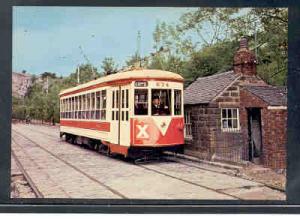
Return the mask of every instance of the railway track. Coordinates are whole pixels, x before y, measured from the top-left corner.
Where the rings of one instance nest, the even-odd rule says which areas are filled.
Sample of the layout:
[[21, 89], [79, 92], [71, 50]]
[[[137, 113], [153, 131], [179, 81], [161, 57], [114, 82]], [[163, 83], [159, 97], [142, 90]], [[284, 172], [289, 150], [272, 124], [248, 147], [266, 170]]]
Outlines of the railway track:
[[[196, 161], [191, 161], [187, 159], [183, 158], [176, 157], [175, 159], [173, 158], [169, 159], [168, 156], [164, 159], [171, 161], [177, 162], [182, 164], [183, 165], [190, 167], [196, 168], [198, 169], [212, 172], [224, 175], [228, 175], [234, 177], [247, 180], [253, 182], [257, 182], [255, 181], [250, 179], [242, 176], [237, 176], [237, 173], [232, 174], [232, 173], [225, 172], [213, 170], [197, 166], [198, 162], [197, 164], [189, 164], [184, 161], [189, 161], [193, 163], [196, 163]], [[272, 186], [268, 184], [261, 182], [259, 183], [262, 184], [264, 186], [277, 191], [285, 193], [285, 190], [278, 187]]]
[[[26, 139], [52, 156], [61, 161], [95, 182], [96, 182], [103, 186], [110, 191], [115, 194], [124, 199], [128, 198], [123, 194], [106, 185], [102, 182], [75, 166], [71, 163], [63, 159], [49, 150], [45, 148], [38, 143], [34, 141], [26, 136], [15, 130], [14, 132]], [[232, 194], [229, 194], [223, 191], [225, 189], [217, 189], [188, 180], [184, 178], [178, 177], [162, 171], [155, 169], [150, 168], [152, 167], [147, 167], [147, 165], [141, 164], [135, 164], [135, 166], [145, 170], [150, 171], [154, 173], [180, 181], [191, 185], [200, 187], [217, 193], [231, 197], [238, 200], [242, 199]], [[186, 163], [183, 158], [176, 158], [176, 159], [168, 157], [162, 157], [161, 159], [153, 161], [163, 162], [167, 161], [168, 162], [174, 162], [179, 163], [184, 166], [189, 167], [196, 168], [202, 170], [233, 177], [242, 178], [231, 174], [224, 172], [201, 167], [195, 164]], [[57, 141], [57, 138], [53, 135], [40, 131], [36, 131], [42, 134], [48, 137]], [[263, 186], [276, 190], [276, 188], [271, 187], [268, 185], [260, 183], [262, 187]], [[124, 159], [114, 159], [115, 161], [125, 163]], [[245, 178], [243, 179], [247, 180], [251, 182], [256, 182]], [[99, 155], [107, 157], [104, 153]], [[260, 187], [259, 185], [255, 187]], [[31, 130], [37, 132], [32, 129]]]
[[[14, 132], [31, 142], [36, 146], [45, 151], [52, 156], [61, 161], [87, 177], [97, 182], [115, 194], [119, 196], [124, 199], [127, 199], [127, 197], [119, 192], [113, 189], [96, 179], [92, 176], [89, 175], [72, 164], [53, 153], [36, 142], [24, 135], [14, 130]], [[240, 198], [236, 196], [232, 195], [230, 195], [224, 192], [217, 189], [213, 189], [203, 185], [198, 184], [188, 180], [173, 176], [160, 171], [149, 168], [144, 165], [138, 164], [139, 165], [134, 165], [145, 170], [153, 172], [157, 174], [165, 176], [191, 185], [200, 187], [217, 193], [231, 197], [234, 199], [240, 200]], [[123, 160], [115, 159], [113, 159], [119, 162], [124, 162]], [[53, 136], [47, 135], [49, 137], [53, 138]], [[105, 156], [106, 155], [100, 154], [101, 156]]]
[[[166, 161], [168, 162], [170, 161], [179, 163], [188, 167], [198, 168], [196, 169], [207, 171], [230, 176], [238, 178], [240, 178], [253, 182], [257, 182], [255, 181], [243, 176], [237, 176], [238, 173], [237, 172], [233, 173], [231, 173], [228, 171], [220, 171], [209, 169], [210, 168], [201, 167], [198, 165], [196, 165], [200, 163], [199, 162], [193, 161], [190, 160], [185, 158], [179, 157], [175, 157], [168, 155], [165, 156], [160, 158], [156, 158], [152, 160], [138, 163], [137, 161], [136, 164], [141, 164], [146, 163]], [[285, 193], [285, 190], [281, 188], [274, 186], [261, 182], [259, 182], [263, 185], [271, 189], [281, 192]], [[41, 134], [46, 135], [51, 138], [57, 140], [57, 137], [54, 136], [42, 131], [38, 131], [35, 129], [31, 129], [30, 127], [30, 130], [41, 133]], [[100, 154], [105, 156], [105, 154], [102, 153]], [[186, 161], [189, 161], [190, 163], [186, 163]], [[194, 164], [190, 164], [192, 163], [196, 163]]]
[[36, 185], [33, 181], [30, 176], [27, 172], [23, 167], [20, 161], [16, 155], [15, 154], [13, 150], [11, 152], [17, 166], [21, 172], [27, 182], [29, 186], [33, 192], [35, 196], [35, 197], [40, 198], [44, 198], [43, 194], [40, 192]]
[[178, 180], [179, 180], [186, 183], [206, 189], [220, 194], [232, 197], [233, 198], [239, 200], [243, 200], [237, 196], [231, 195], [222, 191], [218, 189], [214, 189], [203, 185], [201, 185], [197, 183], [192, 182], [188, 180], [187, 180], [177, 177], [171, 175], [160, 171], [149, 168], [143, 165], [138, 165], [139, 167], [159, 174], [162, 175]]
[[[77, 167], [70, 163], [64, 159], [63, 159], [49, 150], [45, 148], [38, 143], [34, 141], [26, 136], [15, 130], [14, 131], [17, 135], [21, 136], [29, 141], [37, 147], [44, 151], [50, 155], [54, 157], [65, 164], [78, 172], [91, 180], [96, 183], [104, 187], [111, 192], [116, 195], [123, 199], [127, 199], [127, 197], [119, 192], [110, 187], [94, 177], [86, 173]], [[30, 178], [28, 174], [26, 173], [29, 178], [30, 182], [31, 185], [36, 188], [35, 184], [33, 182]], [[14, 143], [20, 146], [13, 137], [12, 138], [14, 142]], [[26, 172], [22, 166], [19, 160], [18, 160], [20, 165], [22, 169]], [[42, 196], [42, 194], [36, 190], [39, 193], [37, 194]], [[14, 156], [18, 159], [17, 156], [15, 154]]]

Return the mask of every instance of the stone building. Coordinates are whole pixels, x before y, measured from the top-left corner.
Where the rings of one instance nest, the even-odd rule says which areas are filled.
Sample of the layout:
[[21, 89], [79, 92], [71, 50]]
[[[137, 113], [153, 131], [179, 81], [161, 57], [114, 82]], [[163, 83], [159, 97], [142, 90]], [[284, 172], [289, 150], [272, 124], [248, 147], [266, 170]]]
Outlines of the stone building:
[[256, 61], [255, 56], [248, 48], [247, 40], [244, 37], [240, 42], [240, 47], [235, 54], [233, 62], [233, 70], [206, 77], [200, 77], [186, 88], [184, 96], [186, 130], [185, 128], [186, 144], [185, 152], [203, 159], [224, 161], [237, 163], [245, 161], [250, 161], [268, 167], [275, 169], [282, 169], [286, 168], [286, 138], [287, 116], [287, 92], [285, 87], [276, 87], [269, 85], [257, 76], [256, 71]]

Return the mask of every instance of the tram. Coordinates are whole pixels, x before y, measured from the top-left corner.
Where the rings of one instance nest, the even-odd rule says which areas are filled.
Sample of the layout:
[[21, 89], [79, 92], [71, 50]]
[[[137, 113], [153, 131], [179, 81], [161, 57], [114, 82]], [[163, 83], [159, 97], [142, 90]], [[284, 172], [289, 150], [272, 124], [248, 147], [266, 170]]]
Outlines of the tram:
[[99, 151], [105, 151], [109, 154], [120, 154], [126, 157], [131, 157], [136, 158], [149, 151], [173, 151], [179, 153], [183, 152], [184, 137], [183, 88], [183, 78], [178, 74], [166, 71], [158, 70], [139, 69], [108, 75], [81, 85], [64, 90], [60, 92], [60, 137], [64, 137], [68, 141], [77, 144], [87, 144]]

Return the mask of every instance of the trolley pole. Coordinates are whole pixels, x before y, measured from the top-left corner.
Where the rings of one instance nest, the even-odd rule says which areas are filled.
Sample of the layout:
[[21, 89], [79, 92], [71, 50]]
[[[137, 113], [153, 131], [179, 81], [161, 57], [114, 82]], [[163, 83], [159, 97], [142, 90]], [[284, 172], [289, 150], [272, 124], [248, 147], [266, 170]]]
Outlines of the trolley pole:
[[77, 82], [79, 85], [80, 81], [80, 67], [78, 64], [77, 69]]
[[138, 31], [137, 38], [137, 56], [139, 60], [138, 60], [140, 67], [142, 67], [141, 58], [140, 52], [141, 46], [141, 33], [142, 32]]

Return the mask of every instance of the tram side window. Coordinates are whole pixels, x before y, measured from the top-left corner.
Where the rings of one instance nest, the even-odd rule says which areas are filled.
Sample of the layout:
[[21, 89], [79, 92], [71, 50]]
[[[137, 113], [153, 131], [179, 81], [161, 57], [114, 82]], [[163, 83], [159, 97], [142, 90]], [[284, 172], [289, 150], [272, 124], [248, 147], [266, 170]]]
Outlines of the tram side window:
[[90, 115], [90, 119], [95, 119], [95, 93], [91, 93], [91, 100]]
[[135, 89], [134, 102], [135, 110], [134, 108], [135, 115], [148, 115], [148, 90], [146, 89]]
[[117, 89], [116, 94], [116, 108], [119, 108], [120, 104], [119, 99], [119, 92]]
[[129, 108], [129, 91], [130, 90], [126, 89], [126, 108]]
[[181, 90], [174, 90], [174, 115], [180, 115], [183, 113], [181, 112], [182, 106], [181, 108], [182, 104], [181, 102], [182, 98], [182, 95]]
[[71, 113], [70, 118], [73, 119], [73, 115], [74, 105], [74, 101], [73, 97], [70, 98], [70, 102], [71, 108], [70, 109]]
[[120, 107], [124, 108], [125, 106], [125, 92], [123, 89], [121, 93], [122, 95], [122, 99], [121, 97], [122, 102], [122, 106]]
[[101, 111], [100, 110], [101, 114], [100, 112], [101, 118], [101, 120], [106, 120], [106, 90], [102, 90], [101, 95], [101, 103], [100, 107]]
[[114, 120], [115, 118], [114, 110], [115, 100], [115, 91], [112, 91], [112, 118], [110, 119]]
[[87, 110], [86, 115], [87, 113], [86, 118], [86, 119], [90, 119], [91, 118], [90, 113], [91, 115], [91, 110], [90, 112], [91, 108], [91, 95], [89, 92], [87, 95]]
[[71, 98], [69, 98], [67, 99], [68, 103], [68, 117], [70, 120], [71, 116]]
[[67, 99], [64, 99], [64, 118], [67, 118], [67, 109], [68, 111], [67, 106]]
[[97, 120], [100, 119], [100, 91], [96, 92], [96, 118]]
[[79, 119], [79, 96], [75, 97], [76, 101], [76, 119]]
[[82, 119], [85, 119], [86, 117], [86, 110], [85, 112], [86, 108], [86, 95], [82, 95]]
[[70, 107], [70, 102], [68, 97], [66, 100], [67, 111], [66, 115], [67, 114], [66, 118], [69, 118], [69, 113], [70, 109], [69, 111]]
[[70, 98], [67, 98], [67, 118], [69, 119], [71, 114], [70, 110], [71, 106], [70, 107], [71, 102], [70, 104]]
[[78, 98], [78, 119], [81, 119], [81, 95], [79, 95]]
[[72, 98], [70, 98], [68, 99], [69, 103], [69, 119], [73, 118], [72, 117]]
[[170, 115], [171, 113], [171, 90], [169, 89], [152, 89], [152, 94], [151, 98], [152, 102], [152, 115], [157, 116], [163, 116]]
[[67, 115], [68, 111], [68, 104], [67, 99], [64, 99], [64, 113], [65, 111], [64, 115], [65, 114], [64, 118], [65, 116], [65, 119], [69, 116]]

